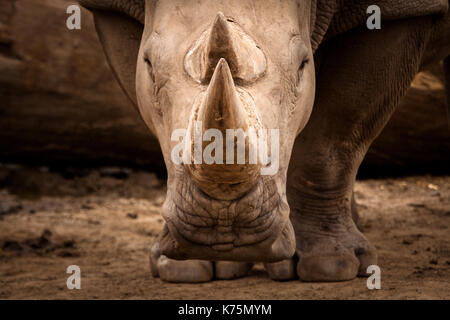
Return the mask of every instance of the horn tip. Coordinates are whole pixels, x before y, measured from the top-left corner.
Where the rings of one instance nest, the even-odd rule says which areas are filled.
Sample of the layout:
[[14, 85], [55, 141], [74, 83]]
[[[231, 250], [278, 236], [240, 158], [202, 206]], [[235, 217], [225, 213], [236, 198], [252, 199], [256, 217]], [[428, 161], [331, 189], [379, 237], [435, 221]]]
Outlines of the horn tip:
[[224, 12], [218, 11], [218, 13], [217, 13], [215, 21], [222, 21], [226, 20], [226, 18], [224, 14], [222, 13]]
[[228, 63], [225, 58], [224, 59], [223, 57], [219, 59], [217, 66], [221, 68], [226, 67], [224, 66], [228, 66]]
[[227, 20], [224, 14], [220, 11], [217, 14], [213, 24], [214, 26], [213, 30], [214, 29], [219, 30], [226, 30], [228, 29]]
[[226, 59], [224, 58], [220, 58], [220, 59], [216, 66], [213, 76], [213, 78], [217, 77], [219, 77], [226, 81], [233, 81], [233, 79], [229, 65]]

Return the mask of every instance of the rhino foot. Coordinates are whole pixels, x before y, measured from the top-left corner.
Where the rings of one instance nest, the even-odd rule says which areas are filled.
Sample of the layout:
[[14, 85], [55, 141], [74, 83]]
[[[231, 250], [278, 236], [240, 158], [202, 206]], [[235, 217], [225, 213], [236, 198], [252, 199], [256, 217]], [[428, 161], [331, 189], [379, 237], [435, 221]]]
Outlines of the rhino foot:
[[240, 278], [246, 276], [251, 269], [254, 263], [243, 262], [225, 261], [219, 261], [215, 263], [215, 278], [221, 280], [228, 280]]
[[327, 226], [324, 232], [324, 224], [318, 224], [304, 223], [302, 228], [296, 230], [297, 244], [296, 257], [291, 259], [276, 263], [266, 264], [266, 269], [271, 279], [280, 281], [293, 279], [298, 276], [302, 281], [309, 281], [313, 282], [324, 281], [344, 281], [353, 279], [358, 276], [369, 276], [366, 272], [368, 266], [372, 265], [377, 263], [377, 255], [375, 249], [364, 236], [358, 230], [352, 220], [337, 226]]
[[296, 259], [294, 258], [289, 259], [274, 263], [265, 263], [264, 266], [267, 272], [269, 277], [273, 280], [280, 281], [285, 281], [292, 280], [297, 278], [296, 265]]
[[159, 247], [157, 242], [153, 247], [150, 257], [150, 264], [153, 277], [158, 277], [162, 280], [167, 282], [182, 283], [198, 283], [212, 281], [213, 279], [224, 280], [231, 280], [246, 276], [253, 266], [253, 263], [243, 262], [221, 261], [215, 262], [203, 260], [179, 260], [171, 259], [159, 253]]
[[197, 260], [176, 260], [168, 258], [163, 255], [158, 258], [156, 265], [157, 270], [152, 270], [153, 275], [157, 274], [162, 280], [167, 282], [182, 283], [198, 283], [212, 281], [214, 273], [213, 263], [209, 261]]

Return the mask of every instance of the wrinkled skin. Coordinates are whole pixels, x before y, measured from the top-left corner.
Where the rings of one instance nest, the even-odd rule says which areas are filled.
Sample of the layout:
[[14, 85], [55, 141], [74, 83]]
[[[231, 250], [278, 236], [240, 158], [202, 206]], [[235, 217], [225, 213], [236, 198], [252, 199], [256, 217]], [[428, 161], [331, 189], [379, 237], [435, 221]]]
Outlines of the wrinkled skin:
[[[272, 280], [289, 280], [297, 277], [305, 281], [342, 281], [366, 275], [367, 266], [378, 263], [376, 251], [357, 227], [357, 212], [353, 192], [353, 186], [358, 168], [368, 148], [387, 122], [415, 74], [425, 65], [450, 54], [450, 27], [447, 1], [431, 0], [418, 2], [387, 0], [376, 3], [361, 1], [249, 1], [129, 1], [82, 1], [82, 4], [93, 10], [100, 39], [118, 79], [151, 131], [159, 140], [168, 171], [168, 194], [162, 210], [167, 224], [151, 251], [152, 274], [173, 282], [195, 282], [242, 277], [249, 271], [253, 262], [263, 261]], [[173, 164], [170, 152], [177, 142], [171, 141], [171, 133], [177, 128], [188, 128], [196, 117], [213, 128], [259, 125], [265, 128], [280, 128], [280, 168], [275, 176], [259, 176], [251, 165], [232, 167], [221, 166], [214, 168]], [[364, 27], [367, 6], [378, 3], [382, 10], [383, 24], [381, 30], [371, 31]], [[209, 115], [217, 110], [222, 115], [220, 119]], [[113, 11], [120, 11], [132, 18], [118, 15]]]

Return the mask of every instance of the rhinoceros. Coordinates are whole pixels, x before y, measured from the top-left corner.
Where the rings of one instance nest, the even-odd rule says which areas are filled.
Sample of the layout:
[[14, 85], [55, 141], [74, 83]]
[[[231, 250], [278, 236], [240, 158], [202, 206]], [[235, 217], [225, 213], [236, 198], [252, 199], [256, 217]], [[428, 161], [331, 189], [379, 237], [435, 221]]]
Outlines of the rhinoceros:
[[[270, 278], [277, 280], [299, 279], [305, 281], [343, 281], [367, 275], [367, 267], [377, 264], [377, 251], [359, 230], [353, 188], [358, 168], [370, 145], [386, 124], [416, 73], [431, 63], [446, 58], [445, 73], [450, 74], [450, 22], [448, 0], [146, 0], [81, 0], [80, 4], [93, 12], [98, 34], [109, 62], [119, 82], [148, 127], [160, 143], [168, 173], [167, 196], [162, 209], [165, 226], [150, 251], [150, 263], [153, 276], [172, 282], [196, 282], [244, 277], [255, 262], [263, 262]], [[249, 134], [251, 128], [261, 130], [277, 130], [277, 136], [260, 140], [280, 147], [267, 153], [269, 161], [250, 161], [251, 151], [259, 145]], [[218, 133], [236, 132], [227, 143], [244, 133], [244, 144], [227, 148], [222, 145], [211, 148], [209, 143], [218, 142]], [[368, 8], [377, 5], [381, 14], [381, 28], [368, 28]], [[241, 162], [223, 161], [225, 152], [245, 152]], [[202, 161], [202, 152], [208, 148], [215, 161]], [[277, 155], [275, 172], [267, 175], [262, 172], [275, 161]], [[192, 141], [192, 134], [205, 138], [198, 145]], [[174, 161], [174, 151], [181, 157], [183, 161]]]

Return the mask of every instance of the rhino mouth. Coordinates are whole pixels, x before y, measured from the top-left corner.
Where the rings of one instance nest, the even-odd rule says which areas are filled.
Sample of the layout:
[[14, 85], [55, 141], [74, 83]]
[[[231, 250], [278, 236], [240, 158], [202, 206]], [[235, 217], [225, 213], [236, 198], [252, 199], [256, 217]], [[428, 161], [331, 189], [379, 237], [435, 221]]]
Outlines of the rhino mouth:
[[261, 176], [251, 190], [237, 200], [219, 200], [212, 198], [202, 191], [191, 181], [187, 175], [181, 175], [169, 185], [167, 197], [162, 210], [162, 214], [166, 222], [159, 239], [159, 247], [162, 254], [170, 258], [183, 260], [188, 259], [273, 262], [293, 257], [295, 249], [295, 239], [293, 229], [289, 217], [289, 207], [284, 193], [280, 191], [274, 178]]

